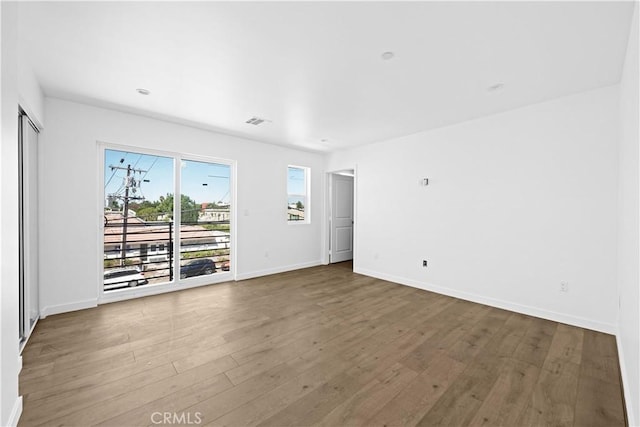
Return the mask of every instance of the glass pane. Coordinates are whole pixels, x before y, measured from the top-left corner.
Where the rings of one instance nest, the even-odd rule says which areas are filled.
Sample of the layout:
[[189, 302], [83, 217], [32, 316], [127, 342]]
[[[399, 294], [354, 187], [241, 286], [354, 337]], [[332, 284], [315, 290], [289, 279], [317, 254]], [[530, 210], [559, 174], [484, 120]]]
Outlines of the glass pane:
[[180, 278], [184, 279], [192, 277], [219, 273], [230, 269], [230, 251], [231, 247], [230, 232], [230, 204], [231, 186], [230, 177], [231, 169], [229, 165], [187, 160], [183, 160], [181, 164], [181, 213], [180, 236]]
[[288, 190], [288, 202], [287, 217], [288, 221], [305, 221], [305, 216], [307, 203], [306, 186], [306, 171], [304, 168], [288, 167], [287, 192]]
[[173, 209], [174, 165], [173, 158], [114, 150], [105, 150], [104, 185], [104, 290], [109, 291], [123, 288], [170, 282], [173, 278], [172, 250], [173, 232]]

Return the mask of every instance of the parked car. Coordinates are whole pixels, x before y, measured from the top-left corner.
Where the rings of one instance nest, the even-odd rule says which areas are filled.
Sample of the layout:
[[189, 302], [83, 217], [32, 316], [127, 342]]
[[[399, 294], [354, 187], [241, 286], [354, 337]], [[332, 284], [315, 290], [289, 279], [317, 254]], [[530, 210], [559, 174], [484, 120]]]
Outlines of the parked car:
[[228, 260], [226, 261], [224, 261], [221, 265], [221, 270], [224, 271], [230, 271], [230, 261]]
[[180, 270], [180, 278], [183, 279], [188, 277], [213, 274], [216, 270], [216, 267], [214, 261], [210, 259], [206, 258], [202, 258], [198, 259], [195, 259], [188, 261], [181, 265]]
[[104, 290], [107, 290], [124, 287], [135, 287], [135, 286], [147, 284], [148, 282], [139, 268], [134, 266], [108, 270], [104, 271], [104, 282], [103, 280]]

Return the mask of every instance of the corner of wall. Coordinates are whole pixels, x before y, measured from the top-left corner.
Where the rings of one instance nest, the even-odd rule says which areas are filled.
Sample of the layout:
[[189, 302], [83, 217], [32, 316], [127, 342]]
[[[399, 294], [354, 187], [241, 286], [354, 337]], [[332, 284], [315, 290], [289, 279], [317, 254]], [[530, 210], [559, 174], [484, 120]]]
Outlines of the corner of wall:
[[23, 64], [19, 64], [18, 87], [18, 103], [33, 123], [41, 131], [44, 127], [44, 95], [40, 86], [31, 68]]
[[[17, 69], [18, 73], [17, 77], [18, 99], [19, 104], [35, 125], [41, 130], [44, 126], [44, 93], [31, 66], [23, 54], [18, 49], [17, 60]], [[17, 12], [18, 20], [22, 18], [20, 11], [19, 3]], [[18, 48], [21, 40], [18, 35]]]
[[98, 304], [96, 299], [91, 299], [89, 300], [78, 301], [70, 303], [43, 307], [40, 314], [40, 318], [43, 319], [48, 316], [63, 313], [81, 310], [91, 308], [97, 307]]
[[307, 268], [318, 266], [324, 263], [320, 260], [316, 260], [316, 261], [290, 265], [274, 268], [262, 270], [246, 272], [237, 274], [235, 280], [238, 281], [244, 280], [281, 273]]
[[638, 256], [640, 237], [638, 226], [638, 191], [640, 187], [639, 156], [639, 148], [640, 125], [638, 121], [638, 114], [640, 94], [638, 71], [640, 67], [640, 57], [637, 52], [640, 39], [638, 26], [640, 19], [640, 3], [635, 0], [632, 20], [620, 85], [619, 135], [618, 228], [618, 284], [619, 309], [617, 314], [618, 320], [616, 338], [619, 365], [628, 421], [631, 426], [640, 426], [640, 317], [637, 312], [640, 302], [639, 290], [640, 266], [638, 262]]

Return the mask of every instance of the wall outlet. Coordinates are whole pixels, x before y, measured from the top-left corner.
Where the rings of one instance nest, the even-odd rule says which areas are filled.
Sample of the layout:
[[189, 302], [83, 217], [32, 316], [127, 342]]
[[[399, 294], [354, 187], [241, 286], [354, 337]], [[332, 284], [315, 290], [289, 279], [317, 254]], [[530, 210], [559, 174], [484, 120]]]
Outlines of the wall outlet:
[[569, 290], [569, 286], [568, 282], [564, 281], [561, 281], [560, 284], [560, 291], [563, 292], [568, 292]]
[[266, 250], [264, 254], [265, 258], [269, 258], [269, 252], [267, 251]]
[[427, 260], [423, 260], [422, 262], [422, 266], [425, 267], [427, 267]]

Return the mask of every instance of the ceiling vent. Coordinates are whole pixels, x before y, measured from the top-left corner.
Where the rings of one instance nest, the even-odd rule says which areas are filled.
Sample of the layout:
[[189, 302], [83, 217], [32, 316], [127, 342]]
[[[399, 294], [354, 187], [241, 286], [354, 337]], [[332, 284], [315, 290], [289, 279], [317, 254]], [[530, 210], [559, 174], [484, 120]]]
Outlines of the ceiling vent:
[[261, 124], [266, 120], [258, 117], [253, 116], [244, 123], [255, 125], [257, 125], [256, 126]]

